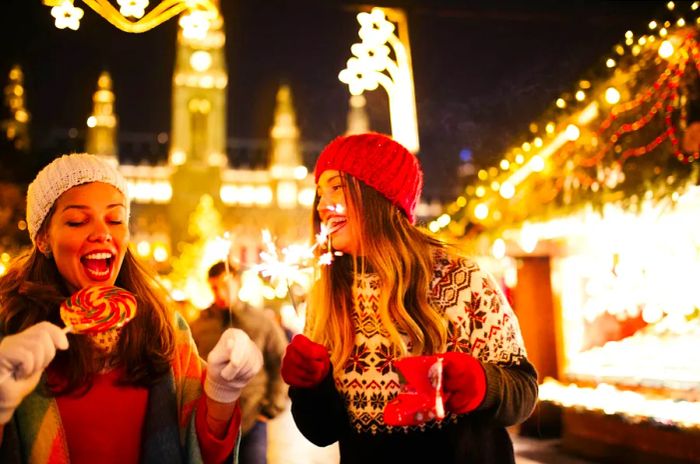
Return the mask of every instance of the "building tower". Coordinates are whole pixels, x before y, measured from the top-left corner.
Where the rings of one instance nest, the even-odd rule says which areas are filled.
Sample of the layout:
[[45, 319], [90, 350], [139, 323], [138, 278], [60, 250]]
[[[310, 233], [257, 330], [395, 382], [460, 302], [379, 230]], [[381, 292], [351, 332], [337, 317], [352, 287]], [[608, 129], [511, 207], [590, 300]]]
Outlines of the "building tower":
[[93, 110], [91, 115], [87, 118], [86, 151], [89, 153], [101, 156], [116, 166], [118, 163], [118, 152], [116, 140], [117, 122], [117, 118], [114, 112], [115, 95], [112, 89], [112, 80], [109, 72], [103, 71], [98, 78], [97, 89], [93, 96]]
[[10, 70], [8, 83], [4, 89], [4, 100], [6, 116], [0, 123], [3, 134], [10, 146], [19, 151], [29, 151], [30, 147], [29, 127], [30, 115], [25, 106], [25, 101], [23, 81], [23, 73], [20, 66], [16, 65]]
[[225, 36], [222, 16], [217, 16], [203, 37], [190, 37], [182, 27], [178, 33], [173, 88], [171, 138], [169, 164], [174, 170], [171, 179], [173, 194], [170, 204], [170, 222], [173, 227], [171, 232], [174, 244], [187, 239], [187, 220], [204, 194], [216, 199], [216, 207], [220, 206], [221, 169], [227, 167], [226, 146], [226, 110], [227, 70], [224, 53]]
[[283, 84], [277, 91], [273, 125], [270, 130], [271, 147], [269, 167], [275, 193], [276, 203], [278, 207], [283, 209], [296, 208], [299, 189], [299, 181], [307, 176], [307, 170], [303, 165], [299, 143], [299, 130], [296, 124], [296, 117], [290, 87]]
[[366, 98], [362, 95], [352, 95], [349, 100], [349, 109], [347, 117], [347, 126], [345, 135], [350, 135], [364, 133], [368, 132], [370, 129], [370, 123], [366, 108]]

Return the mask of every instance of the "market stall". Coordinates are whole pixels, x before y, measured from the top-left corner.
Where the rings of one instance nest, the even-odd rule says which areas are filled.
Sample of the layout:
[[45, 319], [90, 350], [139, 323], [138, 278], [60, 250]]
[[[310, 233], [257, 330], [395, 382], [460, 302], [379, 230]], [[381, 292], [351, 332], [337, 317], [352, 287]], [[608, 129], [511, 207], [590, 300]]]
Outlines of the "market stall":
[[628, 31], [624, 39], [569, 91], [558, 98], [540, 120], [531, 123], [529, 138], [506, 152], [497, 166], [479, 170], [474, 184], [446, 208], [446, 214], [429, 225], [434, 232], [456, 237], [479, 253], [510, 289], [530, 354], [541, 374], [540, 401], [563, 407], [562, 430], [565, 447], [605, 462], [700, 462], [700, 283], [700, 187], [697, 180], [700, 163], [700, 31], [698, 27], [698, 1], [681, 8], [669, 1], [665, 18], [652, 20], [644, 33]]

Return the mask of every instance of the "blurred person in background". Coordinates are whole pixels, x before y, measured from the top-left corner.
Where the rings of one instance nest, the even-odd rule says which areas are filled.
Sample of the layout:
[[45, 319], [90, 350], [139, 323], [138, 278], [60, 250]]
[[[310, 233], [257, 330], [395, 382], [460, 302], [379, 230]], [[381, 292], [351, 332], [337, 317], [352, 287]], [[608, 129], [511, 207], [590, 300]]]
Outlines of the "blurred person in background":
[[278, 415], [286, 407], [288, 399], [286, 385], [282, 379], [280, 371], [281, 361], [287, 342], [285, 335], [277, 322], [265, 314], [261, 309], [255, 308], [238, 298], [241, 282], [241, 275], [239, 270], [220, 261], [213, 265], [208, 272], [208, 282], [215, 300], [211, 306], [201, 312], [200, 316], [190, 324], [193, 337], [201, 355], [206, 356], [223, 332], [231, 327], [240, 329], [247, 333], [263, 354], [263, 368], [242, 391], [240, 400], [242, 419], [241, 425], [242, 437], [239, 458], [241, 464], [265, 464], [267, 460], [267, 421]]

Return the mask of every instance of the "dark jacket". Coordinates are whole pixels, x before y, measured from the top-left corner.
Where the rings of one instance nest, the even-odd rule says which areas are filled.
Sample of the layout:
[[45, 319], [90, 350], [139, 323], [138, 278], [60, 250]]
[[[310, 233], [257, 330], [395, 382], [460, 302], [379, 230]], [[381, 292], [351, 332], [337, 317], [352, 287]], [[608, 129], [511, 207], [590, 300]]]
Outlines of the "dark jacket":
[[357, 276], [354, 292], [355, 350], [343, 368], [332, 368], [323, 381], [313, 388], [289, 388], [293, 415], [296, 425], [305, 437], [318, 446], [325, 446], [339, 441], [341, 464], [368, 464], [385, 462], [458, 464], [511, 464], [515, 463], [513, 447], [506, 428], [528, 418], [537, 400], [537, 372], [527, 359], [516, 317], [496, 283], [472, 261], [462, 257], [448, 255], [441, 251], [436, 254], [434, 272], [430, 290], [432, 305], [444, 319], [448, 329], [447, 351], [468, 353], [480, 361], [485, 371], [487, 389], [485, 397], [478, 408], [467, 414], [450, 414], [441, 422], [431, 421], [419, 426], [405, 427], [389, 427], [383, 421], [383, 407], [398, 391], [397, 376], [388, 342], [382, 332], [376, 304], [381, 287], [376, 274]]

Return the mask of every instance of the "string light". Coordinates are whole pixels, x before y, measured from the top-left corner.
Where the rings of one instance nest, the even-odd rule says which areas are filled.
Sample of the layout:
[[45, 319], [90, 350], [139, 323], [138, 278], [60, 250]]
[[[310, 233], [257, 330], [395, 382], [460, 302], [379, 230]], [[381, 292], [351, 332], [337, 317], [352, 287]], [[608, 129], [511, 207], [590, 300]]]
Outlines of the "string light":
[[[578, 89], [570, 94], [562, 94], [553, 104], [561, 110], [561, 121], [531, 122], [528, 127], [534, 135], [542, 123], [545, 130], [547, 143], [540, 137], [523, 142], [495, 167], [477, 172], [480, 184], [467, 193], [466, 200], [460, 205], [454, 202], [449, 214], [454, 215], [468, 207], [473, 212], [482, 205], [496, 209], [481, 216], [492, 221], [498, 208], [493, 202], [500, 198], [507, 200], [515, 197], [520, 184], [529, 174], [541, 172], [548, 166], [547, 159], [551, 157], [551, 168], [554, 173], [568, 159], [567, 174], [553, 178], [539, 177], [549, 189], [538, 189], [538, 197], [553, 200], [563, 191], [581, 190], [600, 191], [601, 187], [613, 188], [621, 183], [624, 178], [623, 162], [628, 159], [643, 156], [655, 150], [664, 142], [668, 142], [676, 159], [684, 163], [692, 163], [700, 158], [700, 152], [683, 152], [680, 135], [687, 125], [687, 111], [678, 107], [683, 97], [679, 93], [679, 83], [687, 71], [700, 63], [697, 45], [693, 33], [680, 35], [670, 28], [685, 25], [685, 19], [677, 16], [675, 20], [654, 20], [647, 22], [649, 33], [637, 35], [629, 29], [623, 36], [628, 48], [621, 44], [612, 47], [616, 57], [607, 57], [601, 64], [614, 71], [604, 87], [598, 89], [595, 82], [585, 79], [578, 81]], [[652, 50], [667, 62], [666, 69], [661, 64], [661, 72], [650, 85], [639, 86], [636, 74], [645, 69], [652, 69], [649, 54]], [[598, 181], [585, 170], [600, 164], [605, 158], [618, 163], [611, 173], [620, 171], [617, 180]], [[652, 127], [661, 127], [652, 137], [630, 147], [631, 134]], [[599, 102], [605, 102], [609, 108], [596, 127], [587, 127], [599, 118]], [[571, 114], [567, 110], [587, 101], [591, 102], [581, 111]], [[631, 88], [640, 89], [628, 97], [623, 97]], [[626, 67], [625, 57], [633, 60], [633, 65]], [[689, 8], [696, 11], [700, 2], [694, 2]], [[511, 219], [520, 215], [510, 208]], [[643, 107], [643, 114], [632, 115]], [[636, 87], [627, 87], [629, 81]]]

